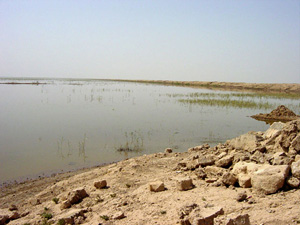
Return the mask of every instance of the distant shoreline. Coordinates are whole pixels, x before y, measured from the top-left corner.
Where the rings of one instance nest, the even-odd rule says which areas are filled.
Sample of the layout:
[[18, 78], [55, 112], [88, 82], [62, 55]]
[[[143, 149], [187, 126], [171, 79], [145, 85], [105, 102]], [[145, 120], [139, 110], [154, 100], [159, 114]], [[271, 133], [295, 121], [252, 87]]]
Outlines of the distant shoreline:
[[300, 94], [300, 84], [296, 83], [253, 83], [231, 82], [223, 82], [211, 81], [213, 82], [205, 81], [181, 81], [159, 80], [130, 80], [120, 79], [116, 79], [112, 81], [116, 81], [131, 82], [145, 83], [149, 83], [165, 85], [179, 86], [183, 86], [198, 87], [211, 89], [234, 90], [242, 90], [270, 92], [279, 92], [292, 93], [296, 93]]
[[[43, 84], [48, 84], [45, 82], [41, 83], [37, 82], [40, 80], [44, 81], [48, 79], [50, 80], [79, 81], [115, 81], [124, 82], [143, 83], [164, 85], [177, 86], [184, 86], [204, 88], [210, 89], [229, 90], [243, 91], [268, 92], [293, 93], [300, 94], [300, 83], [255, 83], [233, 82], [229, 82], [207, 81], [183, 81], [161, 80], [141, 80], [119, 79], [96, 79], [92, 78], [90, 79], [78, 78], [74, 79], [70, 78], [6, 78], [2, 77], [4, 78], [0, 78], [0, 84], [7, 84], [11, 85], [22, 84], [32, 84], [36, 85]], [[1, 79], [18, 80], [18, 82], [1, 82]], [[31, 80], [33, 82], [27, 82]]]

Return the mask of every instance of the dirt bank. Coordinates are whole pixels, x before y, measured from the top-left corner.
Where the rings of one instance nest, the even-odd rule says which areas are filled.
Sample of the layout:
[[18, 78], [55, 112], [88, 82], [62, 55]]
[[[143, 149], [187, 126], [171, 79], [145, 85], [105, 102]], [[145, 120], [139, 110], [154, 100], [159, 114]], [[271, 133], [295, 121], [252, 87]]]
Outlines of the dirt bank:
[[98, 168], [72, 173], [61, 174], [56, 176], [23, 183], [1, 188], [0, 205], [0, 224], [99, 224], [229, 224], [300, 224], [300, 154], [300, 119], [286, 123], [274, 123], [266, 132], [250, 132], [212, 148], [208, 145], [196, 146], [182, 153], [174, 152], [170, 149], [162, 150], [162, 153], [141, 156]]
[[187, 86], [207, 88], [212, 89], [231, 90], [235, 90], [239, 91], [242, 90], [253, 91], [274, 92], [278, 92], [293, 93], [300, 94], [300, 84], [296, 83], [288, 84], [287, 82], [286, 84], [282, 83], [252, 83], [230, 82], [220, 82], [214, 81], [210, 82], [198, 81], [180, 81], [158, 80], [117, 80], [120, 81], [132, 82], [147, 83], [153, 83], [165, 85]]

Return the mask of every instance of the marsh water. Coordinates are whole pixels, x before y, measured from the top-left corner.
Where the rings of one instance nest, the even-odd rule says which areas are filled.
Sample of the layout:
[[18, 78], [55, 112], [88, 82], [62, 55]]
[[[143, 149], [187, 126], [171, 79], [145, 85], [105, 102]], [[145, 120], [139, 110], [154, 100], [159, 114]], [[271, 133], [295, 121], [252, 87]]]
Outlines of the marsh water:
[[17, 180], [40, 176], [113, 162], [134, 156], [158, 152], [163, 152], [165, 148], [170, 147], [177, 151], [185, 151], [190, 147], [208, 143], [212, 146], [252, 130], [257, 131], [264, 131], [270, 126], [263, 122], [257, 121], [249, 117], [254, 114], [269, 112], [280, 104], [286, 105], [299, 114], [299, 97], [283, 97], [237, 92], [211, 90], [187, 87], [165, 86], [149, 84], [95, 80], [41, 80], [39, 85], [21, 84], [2, 84], [9, 82], [18, 82], [20, 81], [0, 79], [0, 105], [1, 109], [0, 120], [0, 183], [8, 181]]

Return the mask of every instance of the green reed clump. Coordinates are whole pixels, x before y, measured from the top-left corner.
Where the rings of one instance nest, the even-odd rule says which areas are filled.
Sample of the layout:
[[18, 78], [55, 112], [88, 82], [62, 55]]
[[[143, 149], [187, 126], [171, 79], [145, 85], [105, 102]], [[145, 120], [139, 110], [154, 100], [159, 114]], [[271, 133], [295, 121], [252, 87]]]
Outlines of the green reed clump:
[[274, 104], [273, 104], [266, 102], [255, 102], [253, 99], [252, 101], [248, 100], [245, 101], [241, 100], [220, 99], [219, 99], [179, 99], [178, 101], [182, 103], [189, 104], [195, 104], [212, 106], [225, 107], [243, 108], [254, 109], [258, 108], [259, 109], [271, 109], [275, 107]]

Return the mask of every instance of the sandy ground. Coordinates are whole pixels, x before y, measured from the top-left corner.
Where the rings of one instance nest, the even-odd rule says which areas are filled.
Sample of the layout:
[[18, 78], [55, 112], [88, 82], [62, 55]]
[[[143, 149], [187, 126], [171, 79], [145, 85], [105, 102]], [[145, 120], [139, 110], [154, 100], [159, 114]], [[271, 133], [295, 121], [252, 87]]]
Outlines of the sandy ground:
[[[226, 216], [232, 214], [249, 214], [251, 224], [295, 224], [300, 223], [300, 190], [296, 189], [269, 195], [263, 195], [250, 188], [245, 189], [234, 187], [214, 187], [203, 180], [198, 178], [193, 171], [179, 171], [175, 168], [179, 162], [188, 157], [190, 153], [161, 153], [138, 157], [116, 163], [106, 166], [85, 171], [77, 171], [77, 175], [73, 173], [62, 174], [55, 177], [41, 179], [7, 187], [1, 189], [0, 208], [9, 208], [12, 204], [16, 205], [20, 214], [29, 214], [17, 220], [13, 220], [8, 224], [44, 224], [41, 215], [46, 207], [53, 217], [48, 222], [54, 221], [56, 225], [59, 219], [72, 210], [85, 210], [85, 220], [80, 221], [85, 224], [179, 224], [179, 212], [184, 205], [198, 204], [201, 209], [222, 207]], [[70, 209], [60, 210], [60, 204], [70, 191], [80, 187], [84, 188], [89, 195], [81, 203], [74, 205]], [[176, 180], [181, 177], [188, 177], [193, 178], [194, 188], [186, 191], [179, 191], [176, 187]], [[161, 192], [150, 192], [149, 183], [160, 180], [164, 182], [166, 190]], [[96, 189], [93, 184], [97, 181], [105, 179], [109, 187], [104, 189]], [[237, 202], [236, 198], [237, 194], [246, 190], [248, 201]], [[122, 219], [111, 219], [119, 212], [123, 212], [126, 217]], [[53, 198], [59, 198], [58, 204], [54, 203]], [[106, 216], [110, 219], [106, 221], [100, 217]], [[41, 204], [35, 204], [38, 198]]]

